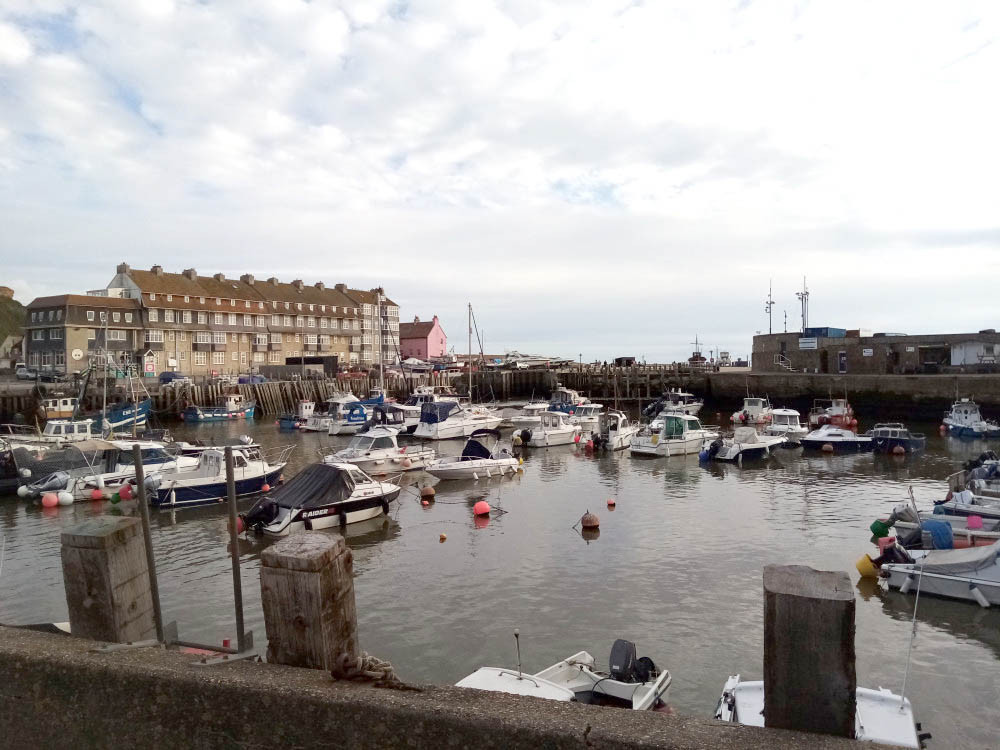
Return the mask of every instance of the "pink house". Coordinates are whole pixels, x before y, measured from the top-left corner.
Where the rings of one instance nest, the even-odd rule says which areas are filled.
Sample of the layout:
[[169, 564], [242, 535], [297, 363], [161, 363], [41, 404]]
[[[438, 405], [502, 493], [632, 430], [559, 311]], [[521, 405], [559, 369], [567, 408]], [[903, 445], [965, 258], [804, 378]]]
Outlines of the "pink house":
[[447, 337], [439, 323], [436, 314], [431, 322], [421, 322], [419, 318], [415, 317], [413, 323], [399, 323], [400, 354], [403, 359], [413, 357], [425, 360], [434, 357], [440, 357], [445, 355], [447, 348]]

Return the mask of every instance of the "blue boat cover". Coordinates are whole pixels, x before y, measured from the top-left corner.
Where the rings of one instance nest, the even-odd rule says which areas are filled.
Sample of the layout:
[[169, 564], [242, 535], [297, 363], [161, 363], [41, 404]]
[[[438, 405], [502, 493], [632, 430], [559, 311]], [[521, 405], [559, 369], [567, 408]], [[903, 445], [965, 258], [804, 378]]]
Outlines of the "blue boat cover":
[[944, 521], [932, 520], [929, 519], [922, 522], [921, 527], [923, 531], [929, 533], [932, 543], [933, 549], [954, 549], [953, 529], [950, 523]]
[[469, 460], [490, 459], [492, 455], [489, 449], [474, 437], [470, 437], [465, 446], [461, 455], [460, 460], [464, 461]]
[[449, 401], [443, 401], [432, 403], [424, 403], [421, 408], [420, 422], [427, 424], [435, 424], [445, 421], [450, 415], [460, 412], [460, 407], [457, 402]]

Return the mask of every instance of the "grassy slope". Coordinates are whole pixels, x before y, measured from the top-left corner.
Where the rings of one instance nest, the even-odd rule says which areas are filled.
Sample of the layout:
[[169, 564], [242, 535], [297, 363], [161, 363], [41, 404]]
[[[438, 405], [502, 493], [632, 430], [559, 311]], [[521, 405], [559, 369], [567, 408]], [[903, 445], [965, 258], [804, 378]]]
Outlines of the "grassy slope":
[[8, 335], [21, 333], [25, 320], [25, 307], [15, 300], [0, 297], [0, 344]]

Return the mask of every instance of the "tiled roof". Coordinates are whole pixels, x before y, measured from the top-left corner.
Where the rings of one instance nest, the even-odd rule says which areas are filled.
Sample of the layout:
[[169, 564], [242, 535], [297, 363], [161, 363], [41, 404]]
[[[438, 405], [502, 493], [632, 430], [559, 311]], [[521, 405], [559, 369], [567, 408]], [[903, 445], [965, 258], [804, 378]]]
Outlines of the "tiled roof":
[[36, 298], [26, 307], [30, 308], [42, 308], [66, 306], [89, 306], [96, 309], [105, 308], [135, 309], [139, 306], [136, 299], [87, 295], [66, 294]]
[[430, 334], [434, 326], [433, 320], [428, 322], [404, 323], [399, 323], [399, 337], [401, 340], [406, 339], [426, 339]]
[[[359, 304], [366, 304], [375, 305], [379, 303], [376, 295], [376, 290], [364, 290], [348, 289], [347, 294]], [[384, 302], [388, 306], [399, 306], [386, 296]], [[382, 293], [384, 296], [384, 289]]]

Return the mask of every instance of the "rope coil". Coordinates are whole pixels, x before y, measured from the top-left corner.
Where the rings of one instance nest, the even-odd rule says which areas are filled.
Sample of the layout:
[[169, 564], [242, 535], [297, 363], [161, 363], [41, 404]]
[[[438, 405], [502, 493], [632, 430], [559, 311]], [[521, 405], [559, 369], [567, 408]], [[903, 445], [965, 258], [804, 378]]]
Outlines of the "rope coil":
[[420, 691], [420, 688], [409, 686], [402, 682], [395, 673], [390, 662], [371, 655], [363, 651], [358, 657], [343, 652], [335, 658], [331, 674], [335, 680], [365, 681], [372, 681], [375, 687], [385, 687], [404, 690]]

